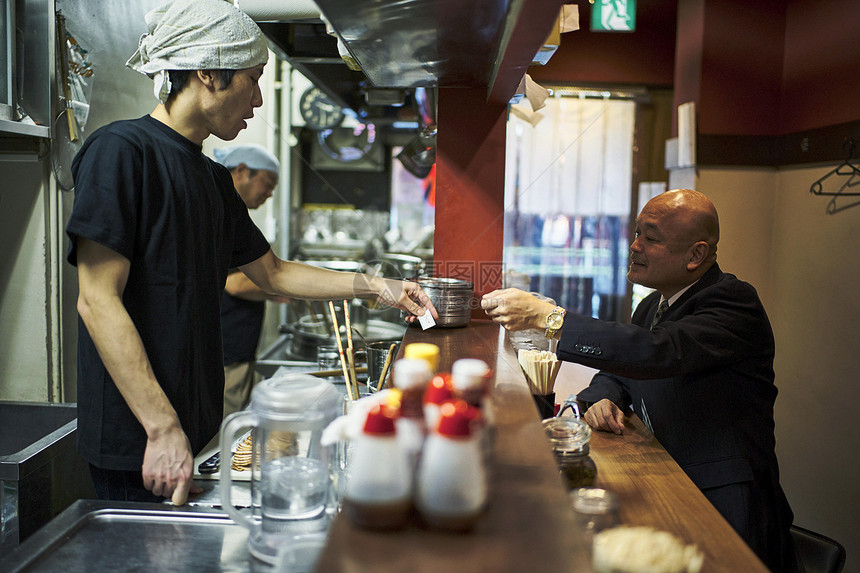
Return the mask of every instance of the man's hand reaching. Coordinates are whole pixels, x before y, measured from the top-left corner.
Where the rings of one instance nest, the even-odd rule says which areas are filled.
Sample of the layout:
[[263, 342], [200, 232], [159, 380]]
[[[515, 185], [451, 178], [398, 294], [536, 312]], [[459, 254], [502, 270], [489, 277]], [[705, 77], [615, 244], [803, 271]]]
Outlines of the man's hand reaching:
[[501, 325], [509, 331], [517, 331], [529, 329], [541, 329], [546, 327], [545, 318], [556, 306], [552, 303], [542, 300], [527, 292], [518, 289], [511, 288], [495, 290], [482, 296], [481, 307], [494, 322]]
[[619, 435], [623, 433], [625, 415], [619, 407], [608, 399], [602, 399], [591, 406], [586, 412], [583, 419], [592, 427], [598, 430], [609, 431]]

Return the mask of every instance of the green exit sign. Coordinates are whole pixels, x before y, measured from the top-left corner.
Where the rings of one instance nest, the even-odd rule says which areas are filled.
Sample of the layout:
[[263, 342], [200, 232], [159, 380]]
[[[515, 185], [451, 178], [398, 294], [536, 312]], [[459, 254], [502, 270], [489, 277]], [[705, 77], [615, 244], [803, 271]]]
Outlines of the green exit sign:
[[630, 32], [635, 31], [636, 17], [636, 0], [595, 0], [592, 8], [591, 31], [613, 31]]

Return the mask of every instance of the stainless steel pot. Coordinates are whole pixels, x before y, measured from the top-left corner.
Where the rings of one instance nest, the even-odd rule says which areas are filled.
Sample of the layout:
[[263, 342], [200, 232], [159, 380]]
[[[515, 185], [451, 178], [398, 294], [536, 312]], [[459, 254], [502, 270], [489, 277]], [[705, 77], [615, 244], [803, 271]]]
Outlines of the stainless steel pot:
[[430, 298], [439, 314], [436, 325], [442, 327], [455, 327], [467, 325], [470, 320], [473, 301], [473, 283], [465, 280], [449, 278], [420, 278], [416, 281]]
[[[316, 332], [304, 329], [301, 318], [299, 322], [283, 328], [292, 335], [287, 350], [287, 357], [300, 358], [310, 361], [317, 361], [317, 349], [322, 346], [332, 346], [337, 344], [335, 336], [324, 332]], [[364, 346], [364, 342], [386, 341], [397, 342], [402, 339], [406, 326], [377, 320], [369, 319], [365, 331], [359, 330], [364, 339], [354, 334], [355, 346]], [[345, 331], [341, 331], [342, 343], [346, 340]], [[311, 323], [313, 329], [318, 329], [319, 325]]]

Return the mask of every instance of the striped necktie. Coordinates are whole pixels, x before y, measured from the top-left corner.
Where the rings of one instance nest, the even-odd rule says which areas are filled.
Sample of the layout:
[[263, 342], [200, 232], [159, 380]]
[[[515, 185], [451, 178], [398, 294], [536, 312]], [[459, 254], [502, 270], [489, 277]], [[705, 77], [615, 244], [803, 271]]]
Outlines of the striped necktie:
[[668, 300], [663, 300], [660, 304], [652, 320], [651, 324], [650, 329], [653, 330], [669, 307]]

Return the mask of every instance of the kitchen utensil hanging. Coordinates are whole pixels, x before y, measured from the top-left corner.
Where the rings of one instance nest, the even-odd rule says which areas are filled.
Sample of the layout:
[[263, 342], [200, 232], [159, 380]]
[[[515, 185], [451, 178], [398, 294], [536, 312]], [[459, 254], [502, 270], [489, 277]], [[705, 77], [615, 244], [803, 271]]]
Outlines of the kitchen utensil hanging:
[[55, 120], [52, 133], [51, 152], [51, 167], [58, 185], [63, 191], [73, 191], [74, 183], [71, 171], [72, 162], [81, 145], [81, 132], [71, 104], [71, 91], [69, 81], [68, 55], [66, 39], [65, 18], [59, 11], [56, 15], [57, 51], [59, 55], [60, 73], [64, 99], [63, 103], [64, 107]]
[[80, 138], [73, 140], [72, 139], [66, 114], [64, 110], [57, 117], [54, 123], [51, 145], [51, 162], [52, 170], [58, 185], [64, 191], [74, 191], [74, 184], [71, 169], [72, 162], [81, 145]]

